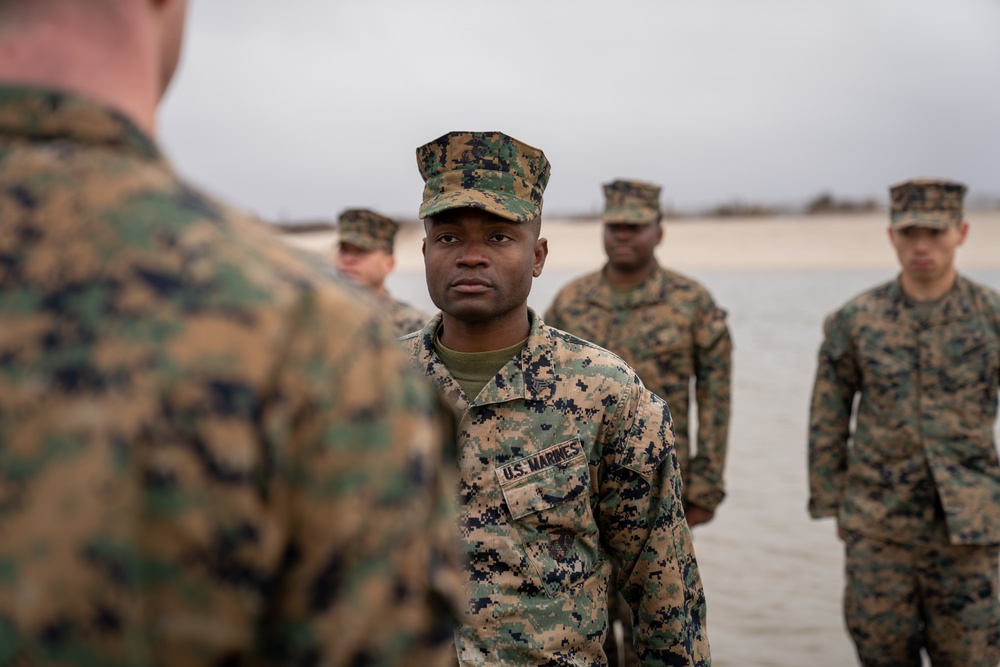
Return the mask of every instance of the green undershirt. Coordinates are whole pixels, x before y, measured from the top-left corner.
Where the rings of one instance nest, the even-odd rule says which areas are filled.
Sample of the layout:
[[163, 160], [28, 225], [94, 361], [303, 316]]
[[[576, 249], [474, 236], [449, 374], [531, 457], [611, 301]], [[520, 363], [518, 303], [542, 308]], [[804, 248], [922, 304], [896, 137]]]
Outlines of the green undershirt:
[[527, 338], [509, 347], [497, 350], [470, 353], [451, 350], [442, 344], [439, 337], [435, 335], [434, 343], [436, 352], [453, 377], [457, 380], [463, 391], [471, 402], [508, 362], [525, 347]]
[[620, 287], [611, 285], [612, 301], [612, 305], [617, 308], [624, 306], [627, 302], [631, 294], [636, 290], [638, 286]]

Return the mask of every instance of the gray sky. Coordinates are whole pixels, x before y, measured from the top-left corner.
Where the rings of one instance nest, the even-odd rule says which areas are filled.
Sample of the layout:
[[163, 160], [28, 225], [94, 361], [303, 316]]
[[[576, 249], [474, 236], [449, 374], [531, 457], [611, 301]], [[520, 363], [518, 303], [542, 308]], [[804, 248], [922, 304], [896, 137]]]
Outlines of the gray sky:
[[971, 196], [1000, 197], [1000, 3], [996, 0], [613, 0], [363, 0], [192, 0], [184, 61], [160, 115], [160, 138], [180, 173], [233, 203], [268, 218], [333, 218], [345, 207], [370, 207], [392, 215], [415, 217], [422, 190], [414, 148], [451, 130], [500, 130], [544, 150], [554, 169], [544, 200], [547, 215], [595, 211], [602, 205], [601, 183], [623, 176], [662, 183], [665, 204], [685, 210], [733, 200], [796, 205], [827, 189], [843, 197], [884, 197], [888, 184], [913, 176], [950, 176], [968, 183]]

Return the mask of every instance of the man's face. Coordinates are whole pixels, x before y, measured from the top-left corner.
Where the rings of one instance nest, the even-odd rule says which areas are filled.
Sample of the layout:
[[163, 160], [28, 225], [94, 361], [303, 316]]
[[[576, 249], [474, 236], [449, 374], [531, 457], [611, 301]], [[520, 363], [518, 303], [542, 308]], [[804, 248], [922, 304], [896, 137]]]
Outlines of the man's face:
[[953, 270], [955, 250], [964, 242], [968, 229], [968, 223], [963, 222], [959, 225], [951, 225], [945, 229], [938, 229], [914, 226], [896, 230], [889, 228], [890, 239], [896, 251], [904, 275], [911, 280], [922, 283], [930, 283], [945, 277]]
[[383, 250], [367, 250], [349, 243], [342, 243], [338, 245], [334, 255], [334, 264], [338, 273], [352, 282], [360, 286], [379, 291], [383, 288], [385, 279], [394, 266], [394, 256]]
[[426, 220], [423, 250], [428, 290], [434, 304], [444, 313], [460, 321], [475, 324], [485, 323], [525, 308], [533, 278], [540, 275], [547, 255], [547, 241], [538, 237], [538, 222], [516, 223], [479, 209], [462, 208], [450, 210]]
[[658, 223], [650, 223], [639, 225], [634, 224], [606, 223], [604, 227], [604, 245], [608, 260], [612, 267], [624, 273], [630, 273], [646, 269], [654, 260], [654, 249], [662, 241], [662, 226]]

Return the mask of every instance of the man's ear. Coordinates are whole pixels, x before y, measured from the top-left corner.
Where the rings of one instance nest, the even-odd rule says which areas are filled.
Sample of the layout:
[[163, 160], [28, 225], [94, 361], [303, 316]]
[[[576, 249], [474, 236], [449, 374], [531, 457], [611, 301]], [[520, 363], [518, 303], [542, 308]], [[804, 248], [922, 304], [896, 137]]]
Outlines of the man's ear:
[[535, 242], [534, 249], [533, 276], [537, 278], [541, 275], [548, 254], [547, 239], [543, 238], [540, 238]]
[[958, 245], [962, 245], [965, 241], [968, 234], [969, 229], [969, 225], [968, 221], [964, 220], [959, 224], [960, 241], [959, 239]]

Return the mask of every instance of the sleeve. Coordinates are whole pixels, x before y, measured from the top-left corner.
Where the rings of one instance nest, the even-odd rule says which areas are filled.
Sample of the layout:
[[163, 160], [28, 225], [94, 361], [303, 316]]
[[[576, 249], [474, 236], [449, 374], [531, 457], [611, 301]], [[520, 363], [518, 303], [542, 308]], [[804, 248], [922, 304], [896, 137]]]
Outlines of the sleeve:
[[681, 481], [677, 459], [673, 448], [674, 438], [669, 410], [663, 401], [645, 389], [637, 378], [632, 385], [621, 425], [615, 430], [601, 481], [601, 530], [605, 544], [620, 566], [619, 586], [633, 613], [635, 647], [643, 666], [678, 665], [707, 666], [711, 661], [705, 626], [705, 598], [680, 497]]
[[817, 368], [811, 402], [809, 426], [808, 459], [810, 495], [808, 510], [813, 519], [837, 515], [841, 504], [847, 466], [848, 444], [851, 435], [850, 424], [855, 395], [860, 390], [860, 373], [847, 330], [846, 317], [842, 312], [829, 316], [824, 325], [824, 340], [819, 351]]
[[708, 297], [708, 304], [700, 310], [696, 323], [694, 357], [695, 391], [698, 414], [697, 451], [689, 466], [688, 483], [684, 491], [685, 500], [710, 511], [715, 509], [725, 497], [724, 469], [727, 452], [730, 415], [732, 342], [726, 322], [726, 312], [720, 308]]
[[559, 329], [564, 329], [565, 322], [561, 312], [560, 303], [563, 292], [561, 289], [543, 315], [543, 320], [546, 325]]
[[454, 659], [452, 633], [462, 606], [461, 565], [454, 506], [453, 470], [443, 463], [443, 450], [450, 436], [449, 417], [422, 378], [413, 375], [381, 319], [371, 314], [348, 336], [338, 334], [354, 313], [329, 309], [305, 318], [302, 335], [292, 343], [278, 383], [278, 397], [265, 419], [274, 442], [288, 442], [286, 457], [278, 462], [276, 495], [283, 512], [276, 519], [288, 527], [283, 565], [269, 585], [275, 593], [261, 623], [258, 635], [269, 664], [447, 665]]

